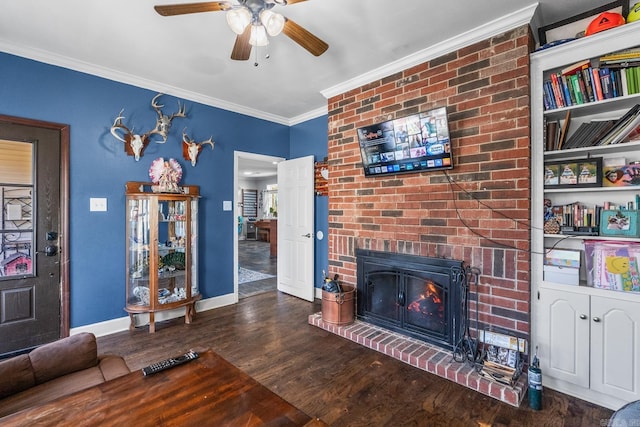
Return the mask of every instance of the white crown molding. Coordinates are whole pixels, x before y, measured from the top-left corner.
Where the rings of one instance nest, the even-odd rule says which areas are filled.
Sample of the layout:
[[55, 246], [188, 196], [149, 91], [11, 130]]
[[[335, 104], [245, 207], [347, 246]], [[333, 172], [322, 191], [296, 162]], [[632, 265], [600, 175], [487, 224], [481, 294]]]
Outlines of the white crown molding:
[[349, 91], [411, 67], [471, 45], [525, 24], [529, 24], [533, 18], [539, 3], [535, 3], [529, 6], [480, 26], [430, 47], [375, 69], [339, 84], [321, 91], [322, 96], [329, 98]]
[[79, 60], [30, 47], [21, 46], [0, 40], [0, 52], [4, 52], [29, 59], [73, 70], [146, 89], [171, 95], [176, 97], [214, 107], [289, 126], [290, 119], [215, 98], [167, 85], [163, 83], [143, 78], [116, 70], [99, 66]]
[[325, 106], [308, 112], [304, 114], [294, 117], [289, 120], [289, 126], [296, 125], [315, 118], [323, 116], [328, 114], [328, 106]]

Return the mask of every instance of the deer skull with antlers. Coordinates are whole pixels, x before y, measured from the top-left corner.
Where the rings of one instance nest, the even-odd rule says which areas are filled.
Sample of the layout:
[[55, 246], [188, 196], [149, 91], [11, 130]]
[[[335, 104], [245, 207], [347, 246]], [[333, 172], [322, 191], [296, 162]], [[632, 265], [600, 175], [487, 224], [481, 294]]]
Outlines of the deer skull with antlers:
[[211, 137], [207, 140], [199, 142], [190, 139], [186, 132], [187, 131], [183, 131], [183, 155], [184, 159], [190, 161], [193, 166], [195, 166], [199, 155], [202, 150], [204, 144], [210, 144], [213, 151], [215, 143]]
[[121, 110], [118, 116], [115, 120], [110, 130], [112, 135], [119, 140], [125, 143], [124, 147], [127, 154], [135, 157], [136, 162], [140, 159], [144, 150], [149, 143], [149, 138], [151, 131], [141, 135], [136, 134], [121, 122], [124, 117], [122, 114], [124, 110]]
[[168, 116], [162, 113], [161, 109], [164, 105], [159, 105], [156, 101], [163, 94], [157, 94], [151, 101], [152, 108], [157, 112], [158, 116], [155, 127], [151, 130], [143, 134], [136, 134], [121, 122], [124, 117], [122, 114], [124, 110], [121, 110], [110, 129], [112, 135], [121, 141], [125, 143], [125, 152], [129, 155], [134, 156], [136, 161], [140, 161], [139, 160], [150, 141], [151, 135], [160, 135], [163, 141], [156, 141], [160, 143], [165, 143], [170, 129], [172, 120], [177, 117], [186, 117], [185, 107], [178, 102], [178, 112]]
[[159, 143], [165, 143], [167, 139], [169, 131], [171, 127], [172, 120], [177, 117], [186, 117], [185, 106], [180, 104], [178, 101], [178, 111], [174, 113], [169, 116], [163, 113], [161, 109], [165, 105], [160, 105], [156, 103], [157, 99], [163, 94], [159, 93], [152, 100], [151, 104], [153, 109], [157, 112], [158, 116], [155, 129], [150, 133], [159, 135], [162, 137], [162, 141], [156, 141]]

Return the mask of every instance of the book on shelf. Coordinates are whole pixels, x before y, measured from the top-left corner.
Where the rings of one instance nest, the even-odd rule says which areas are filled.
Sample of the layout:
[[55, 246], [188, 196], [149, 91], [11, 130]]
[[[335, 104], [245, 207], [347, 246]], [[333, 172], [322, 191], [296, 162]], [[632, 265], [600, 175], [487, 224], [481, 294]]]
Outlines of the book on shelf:
[[561, 128], [560, 133], [557, 139], [557, 142], [556, 149], [559, 150], [564, 148], [565, 141], [567, 137], [567, 133], [570, 125], [571, 115], [571, 110], [567, 110], [563, 124]]
[[627, 49], [620, 51], [611, 53], [600, 57], [599, 59], [601, 63], [604, 62], [614, 61], [621, 60], [640, 60], [640, 48], [630, 48], [632, 49]]
[[595, 146], [603, 137], [608, 132], [609, 132], [616, 122], [615, 120], [593, 120], [593, 121], [582, 123], [566, 142], [563, 147], [565, 149], [586, 147]]
[[615, 124], [610, 131], [601, 138], [597, 145], [610, 145], [619, 143], [623, 140], [640, 125], [640, 104], [636, 104], [624, 114], [621, 118], [617, 120]]
[[576, 63], [570, 65], [562, 69], [561, 72], [564, 75], [571, 75], [583, 70], [584, 69], [589, 67], [591, 63], [589, 59], [585, 60], [583, 60]]
[[546, 123], [545, 128], [545, 151], [552, 151], [556, 149], [556, 147], [558, 136], [558, 131], [559, 125], [558, 121], [551, 121]]
[[595, 91], [595, 95], [597, 100], [602, 100], [604, 99], [600, 77], [599, 68], [592, 68], [592, 79]]
[[584, 99], [582, 90], [580, 84], [578, 80], [578, 75], [575, 74], [568, 77], [571, 83], [571, 86], [573, 95], [572, 99], [576, 100], [575, 101], [575, 104], [581, 104], [585, 103], [585, 99]]
[[601, 84], [602, 92], [604, 99], [608, 99], [613, 98], [613, 90], [611, 76], [608, 68], [601, 68], [599, 71], [600, 76], [599, 76]]

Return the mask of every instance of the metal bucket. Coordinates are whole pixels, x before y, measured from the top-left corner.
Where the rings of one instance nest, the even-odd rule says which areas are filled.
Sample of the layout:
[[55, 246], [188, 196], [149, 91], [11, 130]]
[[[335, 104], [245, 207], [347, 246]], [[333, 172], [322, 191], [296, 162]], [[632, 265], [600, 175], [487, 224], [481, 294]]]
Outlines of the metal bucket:
[[342, 285], [343, 292], [336, 293], [332, 292], [322, 291], [322, 320], [326, 322], [338, 325], [344, 325], [352, 323], [354, 320], [354, 314], [355, 302], [354, 298], [355, 290], [354, 286]]

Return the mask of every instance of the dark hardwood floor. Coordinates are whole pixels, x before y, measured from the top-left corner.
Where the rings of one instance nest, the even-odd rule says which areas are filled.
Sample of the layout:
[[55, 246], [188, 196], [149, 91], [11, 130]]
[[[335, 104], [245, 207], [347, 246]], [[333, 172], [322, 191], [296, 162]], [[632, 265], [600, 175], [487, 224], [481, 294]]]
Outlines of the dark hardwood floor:
[[[238, 240], [238, 262], [240, 267], [259, 272], [275, 276], [277, 273], [277, 257], [270, 257], [270, 245], [268, 242], [256, 240]], [[238, 295], [239, 299], [244, 298], [268, 291], [273, 291], [277, 289], [277, 278], [274, 277], [265, 279], [238, 284]]]
[[543, 391], [543, 408], [540, 412], [529, 409], [526, 397], [521, 408], [515, 408], [413, 367], [308, 324], [307, 315], [320, 311], [320, 300], [310, 303], [274, 290], [240, 300], [239, 304], [198, 313], [193, 324], [184, 324], [182, 318], [156, 323], [156, 334], [149, 334], [146, 327], [98, 338], [98, 353], [114, 353], [122, 355], [132, 370], [137, 370], [149, 364], [193, 349], [202, 351], [209, 348], [312, 417], [318, 417], [333, 426], [604, 426], [612, 411], [548, 389]]

